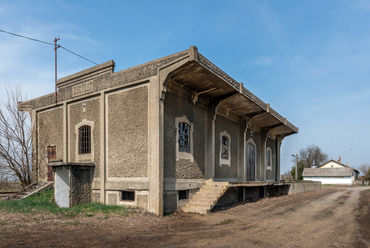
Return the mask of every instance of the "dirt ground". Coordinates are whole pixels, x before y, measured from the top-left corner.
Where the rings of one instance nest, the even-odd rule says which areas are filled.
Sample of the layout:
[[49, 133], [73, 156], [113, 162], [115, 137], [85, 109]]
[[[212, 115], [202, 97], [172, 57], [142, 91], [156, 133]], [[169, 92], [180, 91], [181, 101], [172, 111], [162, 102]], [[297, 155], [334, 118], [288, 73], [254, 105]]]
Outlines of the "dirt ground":
[[133, 213], [127, 217], [116, 215], [97, 215], [90, 217], [83, 215], [73, 218], [59, 218], [54, 215], [45, 216], [32, 214], [9, 214], [0, 212], [0, 247], [7, 247], [352, 247], [370, 247], [370, 187], [342, 187], [328, 186], [318, 192], [264, 199], [257, 202], [235, 205], [226, 209], [217, 209], [209, 215], [205, 215], [177, 213], [163, 217], [158, 217], [148, 214]]

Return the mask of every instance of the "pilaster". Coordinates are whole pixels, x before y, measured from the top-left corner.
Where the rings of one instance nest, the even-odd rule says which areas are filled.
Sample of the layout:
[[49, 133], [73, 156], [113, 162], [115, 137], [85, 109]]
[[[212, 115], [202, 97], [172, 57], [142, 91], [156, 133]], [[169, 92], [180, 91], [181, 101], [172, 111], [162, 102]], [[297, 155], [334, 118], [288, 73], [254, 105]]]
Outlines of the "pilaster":
[[105, 104], [106, 102], [105, 97], [106, 97], [104, 92], [103, 91], [100, 95], [100, 105], [99, 103], [100, 109], [100, 166], [100, 197], [100, 202], [104, 204], [106, 203], [105, 191], [106, 175], [106, 165], [107, 167], [106, 158], [106, 108]]
[[157, 76], [150, 78], [149, 90], [148, 115], [148, 136], [149, 140], [148, 149], [148, 166], [149, 188], [149, 211], [157, 215], [163, 215], [163, 170], [164, 144], [164, 99], [161, 99], [161, 89], [159, 83], [159, 78]]

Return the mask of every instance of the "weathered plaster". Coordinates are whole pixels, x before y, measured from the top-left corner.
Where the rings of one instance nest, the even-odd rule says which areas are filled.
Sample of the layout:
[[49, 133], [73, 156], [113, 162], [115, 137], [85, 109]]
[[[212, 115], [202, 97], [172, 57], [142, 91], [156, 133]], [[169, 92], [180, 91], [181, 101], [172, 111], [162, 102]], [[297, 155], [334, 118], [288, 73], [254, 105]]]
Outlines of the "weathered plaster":
[[37, 144], [39, 168], [38, 177], [40, 181], [46, 181], [47, 177], [47, 164], [48, 160], [47, 155], [47, 146], [56, 146], [56, 159], [63, 159], [64, 155], [63, 128], [63, 107], [56, 107], [58, 108], [43, 111], [38, 113], [38, 144]]
[[147, 170], [148, 166], [148, 87], [146, 85], [138, 87], [135, 87], [110, 93], [107, 97], [106, 109], [107, 113], [107, 149], [108, 153], [107, 162], [107, 171], [108, 177], [146, 177], [148, 172]]

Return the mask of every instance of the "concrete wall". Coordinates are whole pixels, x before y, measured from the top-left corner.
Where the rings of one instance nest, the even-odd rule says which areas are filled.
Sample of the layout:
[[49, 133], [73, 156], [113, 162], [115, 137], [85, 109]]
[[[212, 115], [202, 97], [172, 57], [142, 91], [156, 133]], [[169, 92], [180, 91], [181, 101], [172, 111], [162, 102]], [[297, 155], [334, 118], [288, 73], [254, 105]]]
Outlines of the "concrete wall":
[[[268, 146], [271, 149], [272, 153], [272, 169], [270, 170], [266, 170], [266, 180], [270, 180], [274, 181], [275, 180], [276, 168], [277, 163], [276, 162], [276, 143], [274, 139], [268, 138], [266, 142], [266, 150]], [[266, 157], [267, 155], [267, 149], [266, 151]], [[267, 163], [267, 160], [266, 161]], [[266, 165], [267, 167], [267, 164]]]
[[[82, 160], [86, 160], [95, 161], [96, 164], [94, 176], [96, 178], [100, 178], [100, 137], [99, 133], [100, 129], [100, 103], [99, 98], [95, 97], [96, 98], [89, 98], [79, 101], [68, 104], [68, 121], [69, 119], [68, 128], [69, 126], [68, 133], [69, 131], [68, 141], [69, 147], [68, 152], [69, 156], [67, 162], [79, 162]], [[78, 132], [76, 132], [76, 126], [80, 123], [85, 121], [89, 122], [85, 124], [93, 124], [91, 132], [93, 145], [90, 157], [84, 159], [79, 157], [78, 150]]]
[[[165, 190], [164, 195], [164, 213], [172, 213], [177, 211], [181, 211], [181, 208], [185, 206], [193, 196], [199, 189], [188, 189], [188, 199], [179, 199], [179, 191], [177, 190]], [[184, 188], [180, 190], [185, 190]]]
[[55, 172], [55, 193], [54, 191], [55, 197], [55, 201], [58, 206], [68, 208], [70, 205], [70, 197], [69, 172], [68, 170], [59, 170]]
[[289, 190], [288, 194], [291, 195], [300, 193], [317, 191], [322, 189], [322, 185], [321, 182], [305, 181], [301, 182], [292, 182], [290, 187]]
[[108, 177], [117, 178], [144, 177], [148, 176], [148, 86], [142, 86], [118, 91], [112, 93], [107, 96], [107, 147], [108, 154], [107, 161], [107, 173]]
[[81, 204], [87, 204], [91, 202], [92, 200], [92, 189], [91, 185], [92, 185], [93, 172], [94, 170], [90, 168], [85, 169], [81, 168], [76, 168], [72, 167], [70, 171], [70, 194], [74, 196], [70, 199], [70, 206], [75, 206]]
[[[238, 174], [238, 160], [239, 132], [238, 134], [239, 127], [239, 123], [226, 118], [222, 116], [218, 115], [216, 119], [215, 128], [215, 178], [220, 179], [237, 179], [238, 177], [237, 172]], [[222, 164], [220, 162], [220, 133], [226, 131], [231, 137], [231, 141], [229, 145], [231, 162], [230, 165]]]
[[[190, 101], [190, 97], [185, 97], [188, 92], [179, 92], [173, 93], [167, 92], [166, 95], [164, 110], [164, 178], [195, 179], [204, 179], [205, 149], [205, 107], [198, 103], [194, 106], [193, 102]], [[193, 124], [193, 140], [189, 141], [193, 144], [193, 161], [181, 158], [176, 161], [176, 144], [177, 140], [176, 137], [178, 130], [175, 123], [176, 117], [181, 117], [184, 116]]]
[[149, 199], [148, 201], [149, 195], [149, 191], [147, 190], [134, 190], [135, 197], [135, 201], [123, 201], [121, 195], [121, 191], [119, 190], [107, 190], [105, 195], [106, 199], [106, 204], [111, 205], [116, 205], [127, 206], [138, 207], [145, 210], [148, 210], [148, 205]]
[[215, 206], [216, 207], [226, 206], [236, 202], [239, 202], [240, 194], [239, 192], [240, 188], [236, 187], [234, 188], [230, 188], [222, 195], [218, 201]]
[[47, 181], [47, 170], [48, 172], [47, 164], [48, 160], [47, 153], [47, 146], [56, 146], [56, 159], [63, 159], [64, 155], [63, 129], [63, 107], [57, 107], [57, 108], [46, 110], [38, 113], [38, 131], [39, 135], [37, 138], [37, 145], [38, 159], [36, 163], [38, 167], [38, 176], [39, 180], [43, 181]]
[[339, 184], [352, 185], [354, 181], [354, 178], [352, 177], [345, 177], [341, 178], [331, 177], [314, 177], [316, 178], [310, 177], [305, 177], [302, 179], [310, 181], [320, 182], [323, 184]]

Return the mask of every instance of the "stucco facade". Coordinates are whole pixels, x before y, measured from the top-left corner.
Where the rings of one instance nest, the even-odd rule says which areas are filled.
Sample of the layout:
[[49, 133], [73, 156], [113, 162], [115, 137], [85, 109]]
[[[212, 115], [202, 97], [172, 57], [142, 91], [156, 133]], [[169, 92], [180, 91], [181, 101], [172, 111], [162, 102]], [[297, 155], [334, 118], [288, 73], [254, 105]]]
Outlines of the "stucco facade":
[[[58, 80], [57, 103], [54, 93], [22, 103], [20, 109], [31, 113], [33, 129], [34, 179], [41, 181], [47, 180], [48, 147], [56, 147], [56, 158], [68, 163], [91, 161], [95, 163], [91, 188], [91, 200], [109, 204], [137, 206], [157, 214], [179, 209], [190, 195], [200, 189], [207, 179], [238, 182], [278, 182], [280, 174], [280, 149], [282, 141], [285, 137], [298, 132], [297, 128], [258, 98], [199, 53], [196, 47], [118, 72], [114, 72], [114, 62], [110, 61]], [[81, 130], [87, 131], [85, 152], [81, 147], [85, 146], [81, 139], [85, 135]]]

